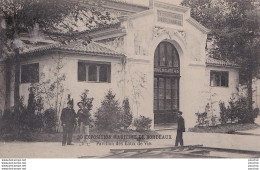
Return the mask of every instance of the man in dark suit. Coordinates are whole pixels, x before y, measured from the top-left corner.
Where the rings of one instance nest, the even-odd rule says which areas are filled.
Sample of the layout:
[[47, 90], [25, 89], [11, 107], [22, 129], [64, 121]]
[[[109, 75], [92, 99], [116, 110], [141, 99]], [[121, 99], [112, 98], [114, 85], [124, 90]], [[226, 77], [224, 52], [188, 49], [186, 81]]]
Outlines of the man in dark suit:
[[177, 122], [178, 126], [177, 129], [177, 133], [175, 142], [175, 146], [179, 146], [178, 145], [179, 142], [182, 147], [183, 145], [183, 132], [185, 132], [185, 127], [184, 118], [182, 117], [182, 113], [180, 110], [178, 113], [178, 118]]
[[72, 145], [71, 140], [72, 142], [72, 137], [74, 129], [74, 127], [76, 120], [76, 114], [74, 109], [73, 108], [73, 102], [68, 100], [67, 107], [62, 110], [61, 116], [61, 120], [63, 128], [63, 135], [62, 146], [65, 146], [67, 142], [67, 145]]

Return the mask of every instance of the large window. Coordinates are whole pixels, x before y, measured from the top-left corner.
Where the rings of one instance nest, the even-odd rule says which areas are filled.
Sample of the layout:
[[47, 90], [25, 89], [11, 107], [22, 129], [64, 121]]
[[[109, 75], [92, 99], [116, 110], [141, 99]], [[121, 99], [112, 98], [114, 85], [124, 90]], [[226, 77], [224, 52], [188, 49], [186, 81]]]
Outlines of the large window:
[[154, 67], [163, 67], [174, 68], [178, 68], [179, 66], [179, 56], [177, 51], [175, 47], [171, 44], [167, 42], [161, 42], [156, 49], [154, 59]]
[[212, 71], [214, 70], [210, 71], [210, 86], [215, 87], [228, 87], [229, 81], [229, 73], [226, 71]]
[[22, 65], [21, 68], [21, 83], [35, 83], [39, 82], [39, 63], [35, 63], [35, 64]]
[[154, 110], [157, 111], [162, 111], [178, 110], [178, 101], [179, 103], [178, 96], [178, 91], [179, 87], [178, 78], [174, 77], [154, 77]]
[[91, 62], [85, 61], [82, 61], [78, 62], [78, 81], [98, 82], [110, 82], [111, 72], [111, 64], [109, 63]]

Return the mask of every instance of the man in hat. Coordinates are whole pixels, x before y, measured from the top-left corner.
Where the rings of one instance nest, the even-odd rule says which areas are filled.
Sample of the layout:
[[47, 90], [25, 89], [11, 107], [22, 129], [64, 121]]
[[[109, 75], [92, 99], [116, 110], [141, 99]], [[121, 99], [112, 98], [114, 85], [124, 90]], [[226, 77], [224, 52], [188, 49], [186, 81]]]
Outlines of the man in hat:
[[63, 135], [62, 146], [69, 145], [74, 145], [70, 142], [72, 141], [72, 137], [74, 129], [74, 127], [76, 120], [76, 114], [74, 109], [73, 108], [73, 102], [68, 100], [67, 107], [62, 110], [61, 116], [61, 120], [63, 128]]
[[[77, 104], [79, 108], [78, 112], [77, 113], [79, 129], [80, 129], [80, 139], [81, 145], [85, 145], [84, 144], [86, 141], [86, 135], [88, 136], [89, 134], [89, 130], [90, 116], [89, 112], [84, 106], [83, 102], [78, 102]], [[87, 136], [87, 145], [90, 145], [90, 141], [88, 137]]]
[[185, 128], [184, 119], [182, 116], [182, 112], [180, 111], [178, 112], [178, 116], [177, 125], [178, 125], [177, 129], [177, 133], [175, 142], [175, 146], [179, 146], [178, 145], [179, 142], [182, 147], [183, 145], [183, 132], [185, 132]]

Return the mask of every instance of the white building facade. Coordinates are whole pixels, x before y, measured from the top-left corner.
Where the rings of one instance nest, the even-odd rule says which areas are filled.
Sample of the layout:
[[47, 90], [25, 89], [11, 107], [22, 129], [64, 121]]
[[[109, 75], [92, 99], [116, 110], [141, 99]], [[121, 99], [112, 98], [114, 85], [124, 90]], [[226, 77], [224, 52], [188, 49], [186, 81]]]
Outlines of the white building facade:
[[[85, 89], [89, 89], [89, 97], [93, 97], [93, 113], [100, 105], [102, 100], [109, 89], [113, 91], [120, 102], [125, 98], [129, 98], [134, 118], [143, 115], [153, 120], [152, 128], [159, 124], [175, 124], [177, 111], [182, 111], [186, 126], [193, 127], [196, 123], [196, 112], [205, 112], [205, 107], [209, 104], [212, 108], [212, 114], [219, 116], [219, 108], [218, 104], [220, 101], [227, 102], [233, 94], [238, 93], [237, 89], [239, 81], [239, 71], [237, 66], [231, 63], [206, 57], [206, 41], [209, 30], [190, 17], [190, 8], [154, 1], [149, 8], [134, 6], [125, 7], [129, 4], [119, 4], [115, 10], [119, 13], [120, 24], [107, 28], [97, 30], [85, 35], [80, 36], [81, 40], [64, 45], [56, 43], [47, 45], [23, 52], [20, 64], [20, 76], [19, 95], [24, 96], [26, 104], [28, 97], [28, 89], [34, 81], [37, 83], [46, 81], [48, 79], [55, 79], [55, 69], [59, 60], [62, 64], [59, 74], [67, 76], [63, 82], [64, 88], [62, 108], [66, 102], [66, 97], [69, 93], [75, 102], [80, 101], [80, 95]], [[7, 74], [3, 71], [0, 77], [1, 86], [9, 95], [5, 94], [1, 104], [2, 110], [7, 107], [6, 102], [11, 107], [14, 103], [14, 76], [10, 76], [15, 72], [12, 64], [11, 73]], [[92, 42], [88, 44], [84, 42], [87, 35], [92, 38]], [[7, 83], [5, 74], [12, 79]], [[3, 60], [1, 68], [6, 67]], [[112, 9], [108, 3], [107, 8]]]

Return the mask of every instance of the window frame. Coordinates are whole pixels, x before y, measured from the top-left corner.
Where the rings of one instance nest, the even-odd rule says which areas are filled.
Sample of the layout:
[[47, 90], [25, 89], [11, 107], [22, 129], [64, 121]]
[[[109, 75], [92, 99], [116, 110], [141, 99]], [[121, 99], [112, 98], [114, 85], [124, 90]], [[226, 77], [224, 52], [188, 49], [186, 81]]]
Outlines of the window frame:
[[[223, 87], [228, 88], [229, 86], [229, 71], [222, 71], [214, 70], [210, 70], [210, 87]], [[216, 74], [219, 78], [219, 79], [217, 83], [215, 76], [216, 78]], [[223, 84], [222, 80], [223, 80], [222, 78], [224, 77], [224, 85], [221, 84]], [[213, 80], [213, 76], [214, 74], [214, 78]], [[216, 81], [215, 83], [212, 81]]]
[[[79, 82], [96, 83], [111, 83], [111, 64], [110, 62], [94, 61], [83, 60], [79, 60], [77, 66], [78, 67], [77, 70], [77, 81]], [[86, 75], [85, 80], [79, 80], [79, 63], [84, 64], [86, 68], [85, 69], [86, 73], [84, 74]], [[100, 69], [102, 66], [106, 66], [107, 68], [107, 81], [100, 81]], [[91, 65], [96, 67], [96, 79], [95, 81], [91, 80], [89, 80], [89, 68]]]
[[[40, 67], [40, 64], [38, 63], [30, 63], [26, 64], [21, 64], [20, 67], [20, 84], [36, 83], [39, 83], [40, 79], [40, 69], [39, 71]], [[35, 66], [37, 66], [37, 70], [38, 72], [36, 81], [31, 81], [33, 80], [32, 76], [34, 75], [32, 74], [27, 74], [29, 75], [29, 79], [28, 81], [24, 81], [23, 76], [23, 67], [27, 67], [27, 72], [30, 72], [28, 73], [32, 72], [32, 68], [33, 64]]]

